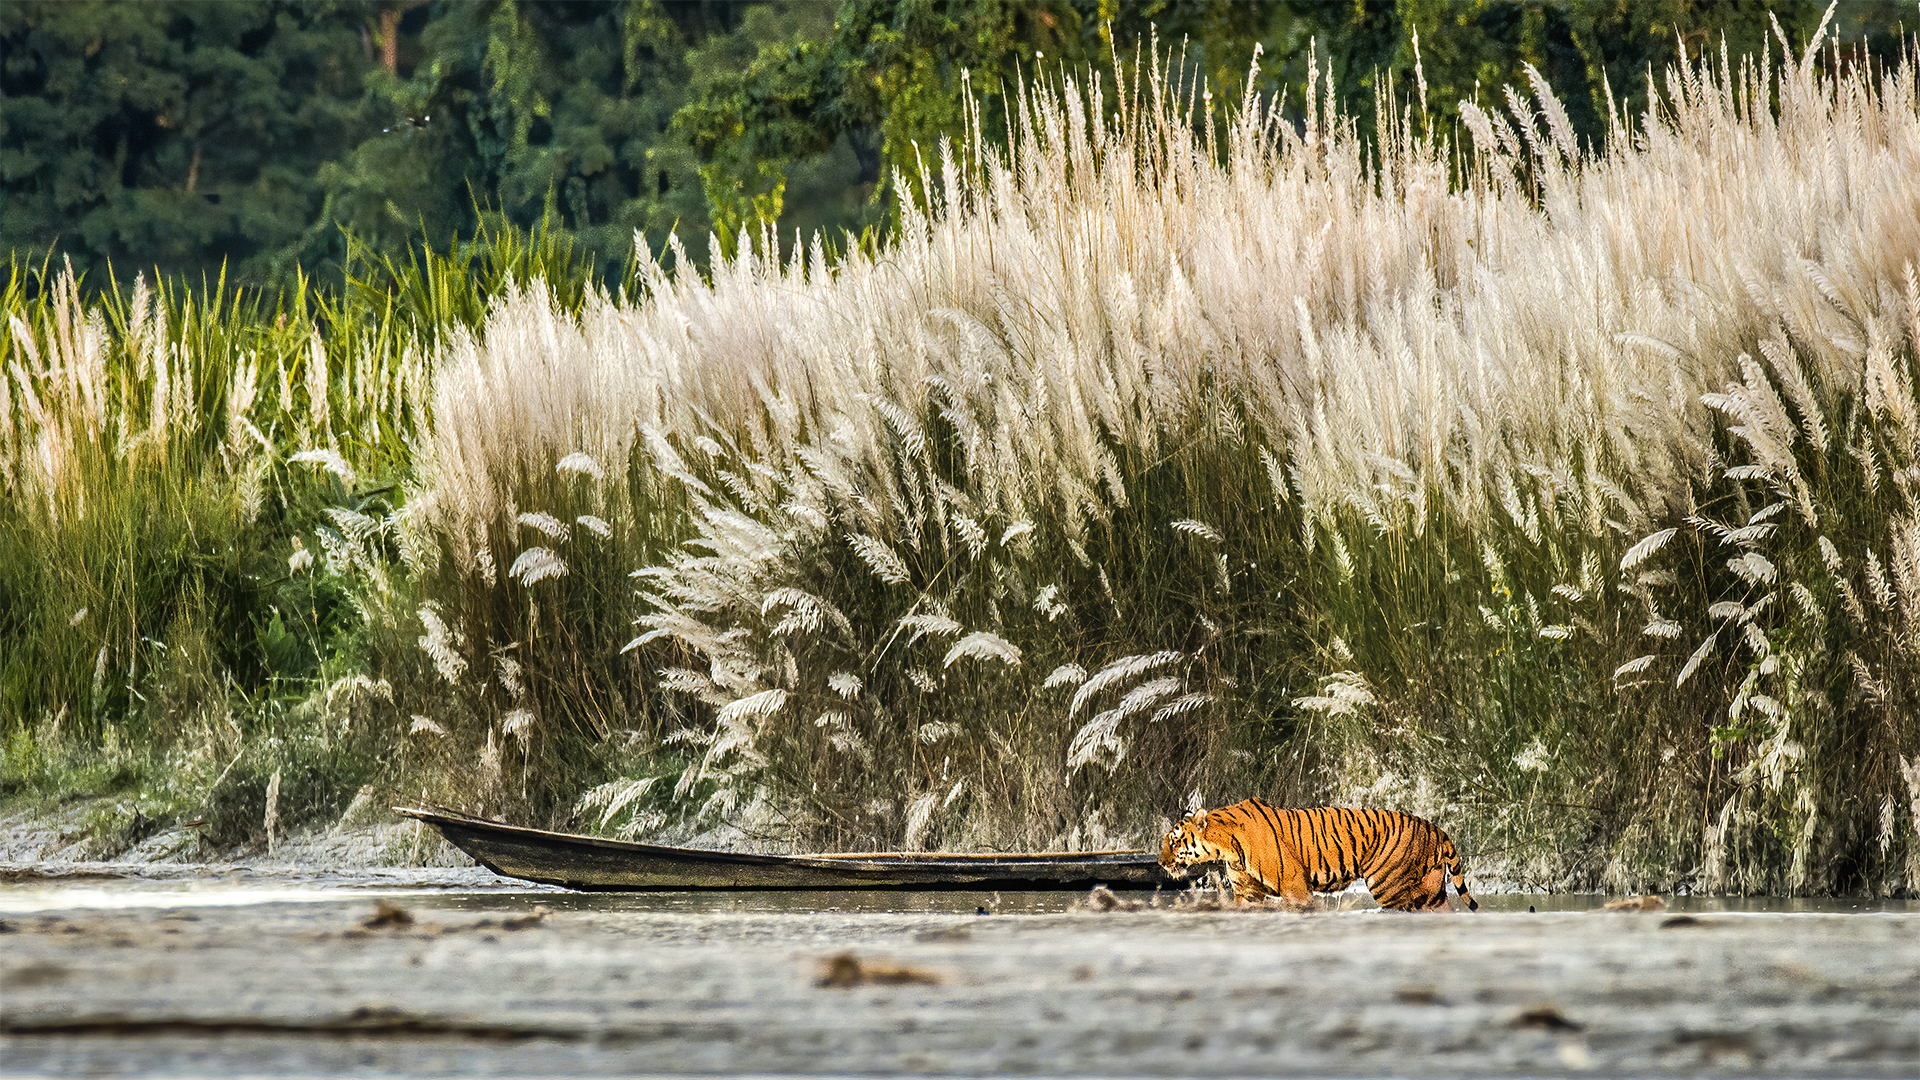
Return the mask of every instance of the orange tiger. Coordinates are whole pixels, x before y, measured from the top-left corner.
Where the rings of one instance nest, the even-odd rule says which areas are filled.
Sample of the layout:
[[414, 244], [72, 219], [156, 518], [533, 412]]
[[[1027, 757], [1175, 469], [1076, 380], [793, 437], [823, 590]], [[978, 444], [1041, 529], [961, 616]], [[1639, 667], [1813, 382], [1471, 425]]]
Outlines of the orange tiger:
[[1450, 872], [1455, 890], [1472, 911], [1479, 907], [1466, 886], [1460, 858], [1451, 839], [1443, 830], [1422, 818], [1389, 810], [1335, 808], [1279, 809], [1255, 797], [1230, 806], [1197, 812], [1178, 823], [1165, 837], [1159, 862], [1174, 878], [1185, 878], [1199, 865], [1223, 862], [1237, 898], [1245, 902], [1275, 896], [1296, 904], [1310, 904], [1312, 892], [1336, 892], [1362, 879], [1383, 908], [1414, 911], [1449, 910], [1445, 887]]

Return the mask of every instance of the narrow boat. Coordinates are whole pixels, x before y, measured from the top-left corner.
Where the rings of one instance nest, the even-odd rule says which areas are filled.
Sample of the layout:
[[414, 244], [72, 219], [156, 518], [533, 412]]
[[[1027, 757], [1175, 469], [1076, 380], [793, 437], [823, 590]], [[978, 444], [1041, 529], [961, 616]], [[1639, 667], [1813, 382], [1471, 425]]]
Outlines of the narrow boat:
[[443, 809], [394, 807], [395, 812], [433, 826], [452, 844], [498, 875], [585, 891], [753, 890], [775, 889], [1024, 890], [1079, 890], [1102, 884], [1115, 889], [1148, 889], [1171, 883], [1152, 852], [1130, 851], [959, 854], [955, 853], [833, 853], [786, 855], [733, 852], [619, 841], [504, 824]]

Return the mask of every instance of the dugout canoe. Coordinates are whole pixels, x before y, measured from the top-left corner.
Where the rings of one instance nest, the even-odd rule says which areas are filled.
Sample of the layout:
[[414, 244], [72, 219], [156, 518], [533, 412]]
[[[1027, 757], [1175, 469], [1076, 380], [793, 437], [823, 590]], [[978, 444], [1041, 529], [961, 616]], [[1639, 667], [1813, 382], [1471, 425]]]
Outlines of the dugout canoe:
[[733, 852], [619, 841], [505, 824], [442, 809], [394, 807], [395, 812], [434, 827], [452, 844], [498, 875], [586, 891], [764, 890], [768, 889], [1021, 890], [1084, 890], [1100, 884], [1116, 889], [1148, 889], [1171, 883], [1153, 853], [1140, 851], [1013, 853], [833, 853], [786, 855]]

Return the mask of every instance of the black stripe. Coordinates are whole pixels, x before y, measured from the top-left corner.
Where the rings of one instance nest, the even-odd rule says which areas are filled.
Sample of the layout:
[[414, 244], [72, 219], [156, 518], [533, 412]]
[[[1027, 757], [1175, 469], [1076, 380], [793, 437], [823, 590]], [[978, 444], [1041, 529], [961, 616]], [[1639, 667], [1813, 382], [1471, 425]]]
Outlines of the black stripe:
[[1338, 854], [1338, 870], [1342, 877], [1351, 877], [1357, 869], [1351, 846], [1350, 824], [1347, 818], [1350, 812], [1345, 810], [1333, 810], [1332, 814], [1336, 815], [1332, 828], [1327, 830], [1328, 836]]
[[1286, 852], [1281, 842], [1281, 818], [1284, 812], [1261, 800], [1255, 800], [1255, 805], [1260, 814], [1274, 852], [1276, 865], [1273, 870], [1275, 880], [1268, 884], [1277, 892], [1288, 872]]
[[1317, 873], [1317, 864], [1311, 847], [1304, 842], [1303, 827], [1303, 812], [1295, 809], [1281, 811], [1288, 843], [1300, 861], [1303, 875]]
[[1343, 865], [1344, 859], [1338, 833], [1337, 815], [1330, 815], [1324, 807], [1303, 812], [1304, 822], [1309, 831], [1310, 841], [1318, 862], [1322, 891], [1330, 890], [1343, 883], [1348, 875]]
[[1258, 810], [1266, 841], [1271, 847], [1275, 864], [1273, 870], [1275, 879], [1271, 884], [1276, 893], [1280, 889], [1281, 879], [1286, 876], [1288, 863], [1284, 838], [1284, 822], [1282, 818], [1283, 812], [1260, 800]]
[[[1360, 811], [1368, 824], [1368, 853], [1371, 857], [1377, 854], [1384, 840], [1392, 832], [1391, 813], [1368, 809]], [[1367, 861], [1378, 861], [1371, 858]]]
[[1358, 876], [1369, 880], [1369, 888], [1379, 864], [1380, 839], [1383, 834], [1376, 811], [1360, 807], [1352, 812], [1357, 823], [1356, 845], [1359, 849], [1356, 869]]
[[1313, 810], [1300, 810], [1294, 812], [1298, 848], [1307, 864], [1324, 877], [1338, 873], [1327, 845], [1322, 815]]
[[1425, 875], [1421, 857], [1423, 846], [1418, 819], [1392, 811], [1392, 828], [1385, 836], [1377, 863], [1380, 867], [1381, 889], [1388, 897], [1375, 896], [1385, 905], [1405, 910], [1421, 889]]

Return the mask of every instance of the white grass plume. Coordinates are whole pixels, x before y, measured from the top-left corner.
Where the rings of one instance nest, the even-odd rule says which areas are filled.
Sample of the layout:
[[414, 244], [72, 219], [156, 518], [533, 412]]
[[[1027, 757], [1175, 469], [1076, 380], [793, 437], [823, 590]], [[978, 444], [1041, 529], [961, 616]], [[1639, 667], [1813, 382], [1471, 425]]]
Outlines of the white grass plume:
[[[1912, 67], [1832, 78], [1804, 55], [1789, 70], [1704, 64], [1674, 73], [1658, 107], [1583, 151], [1543, 79], [1461, 110], [1468, 145], [1413, 135], [1387, 110], [1377, 157], [1313, 91], [1304, 131], [1256, 98], [1209, 136], [1158, 70], [1118, 109], [1099, 79], [1068, 78], [1016, 94], [1007, 150], [972, 139], [903, 196], [898, 242], [838, 262], [749, 242], [705, 273], [668, 273], [640, 252], [647, 299], [632, 306], [596, 301], [571, 320], [537, 286], [500, 302], [482, 335], [456, 339], [438, 365], [418, 520], [474, 552], [527, 501], [517, 477], [549, 476], [575, 453], [627, 463], [682, 498], [684, 550], [653, 559], [637, 646], [679, 642], [714, 669], [713, 745], [803, 748], [824, 701], [838, 701], [843, 745], [877, 746], [878, 730], [826, 681], [858, 663], [869, 687], [912, 685], [936, 703], [973, 665], [933, 669], [931, 649], [974, 629], [1023, 648], [1021, 667], [995, 673], [1076, 691], [1044, 725], [1073, 768], [1124, 760], [1123, 711], [1177, 720], [1207, 703], [1169, 689], [1127, 697], [1187, 657], [1127, 628], [1128, 569], [1087, 553], [1103, 528], [1144, 506], [1164, 547], [1172, 530], [1205, 542], [1209, 589], [1228, 597], [1254, 561], [1301, 546], [1326, 574], [1314, 587], [1358, 595], [1440, 545], [1468, 632], [1578, 658], [1610, 694], [1642, 652], [1680, 640], [1688, 692], [1711, 658], [1753, 646], [1747, 630], [1720, 632], [1701, 603], [1678, 621], [1669, 577], [1696, 493], [1718, 483], [1771, 485], [1792, 513], [1705, 530], [1715, 567], [1755, 590], [1782, 589], [1795, 564], [1760, 548], [1825, 519], [1797, 454], [1843, 441], [1837, 395], [1867, 395], [1874, 416], [1905, 417], [1912, 394], [1898, 358], [1920, 341], [1920, 234], [1903, 163], [1920, 160], [1920, 100]], [[1318, 642], [1318, 691], [1290, 697], [1318, 726], [1418, 710], [1415, 648], [1364, 642], [1337, 625]], [[1243, 447], [1259, 502], [1231, 521], [1205, 506], [1161, 506], [1135, 462], [1209, 463], [1190, 448]], [[1900, 586], [1877, 536], [1829, 574], [1864, 627], [1886, 615]], [[777, 687], [797, 703], [750, 726], [737, 706]], [[1609, 595], [1610, 566], [1641, 610], [1593, 612]], [[1295, 618], [1265, 596], [1246, 601], [1268, 625]], [[849, 621], [844, 641], [818, 641], [830, 607]], [[1060, 627], [1099, 615], [1112, 628], [1076, 639]], [[1752, 453], [1740, 464], [1719, 459], [1729, 431]], [[1122, 656], [1089, 678], [1090, 655]], [[1869, 485], [1894, 475], [1876, 458]]]

